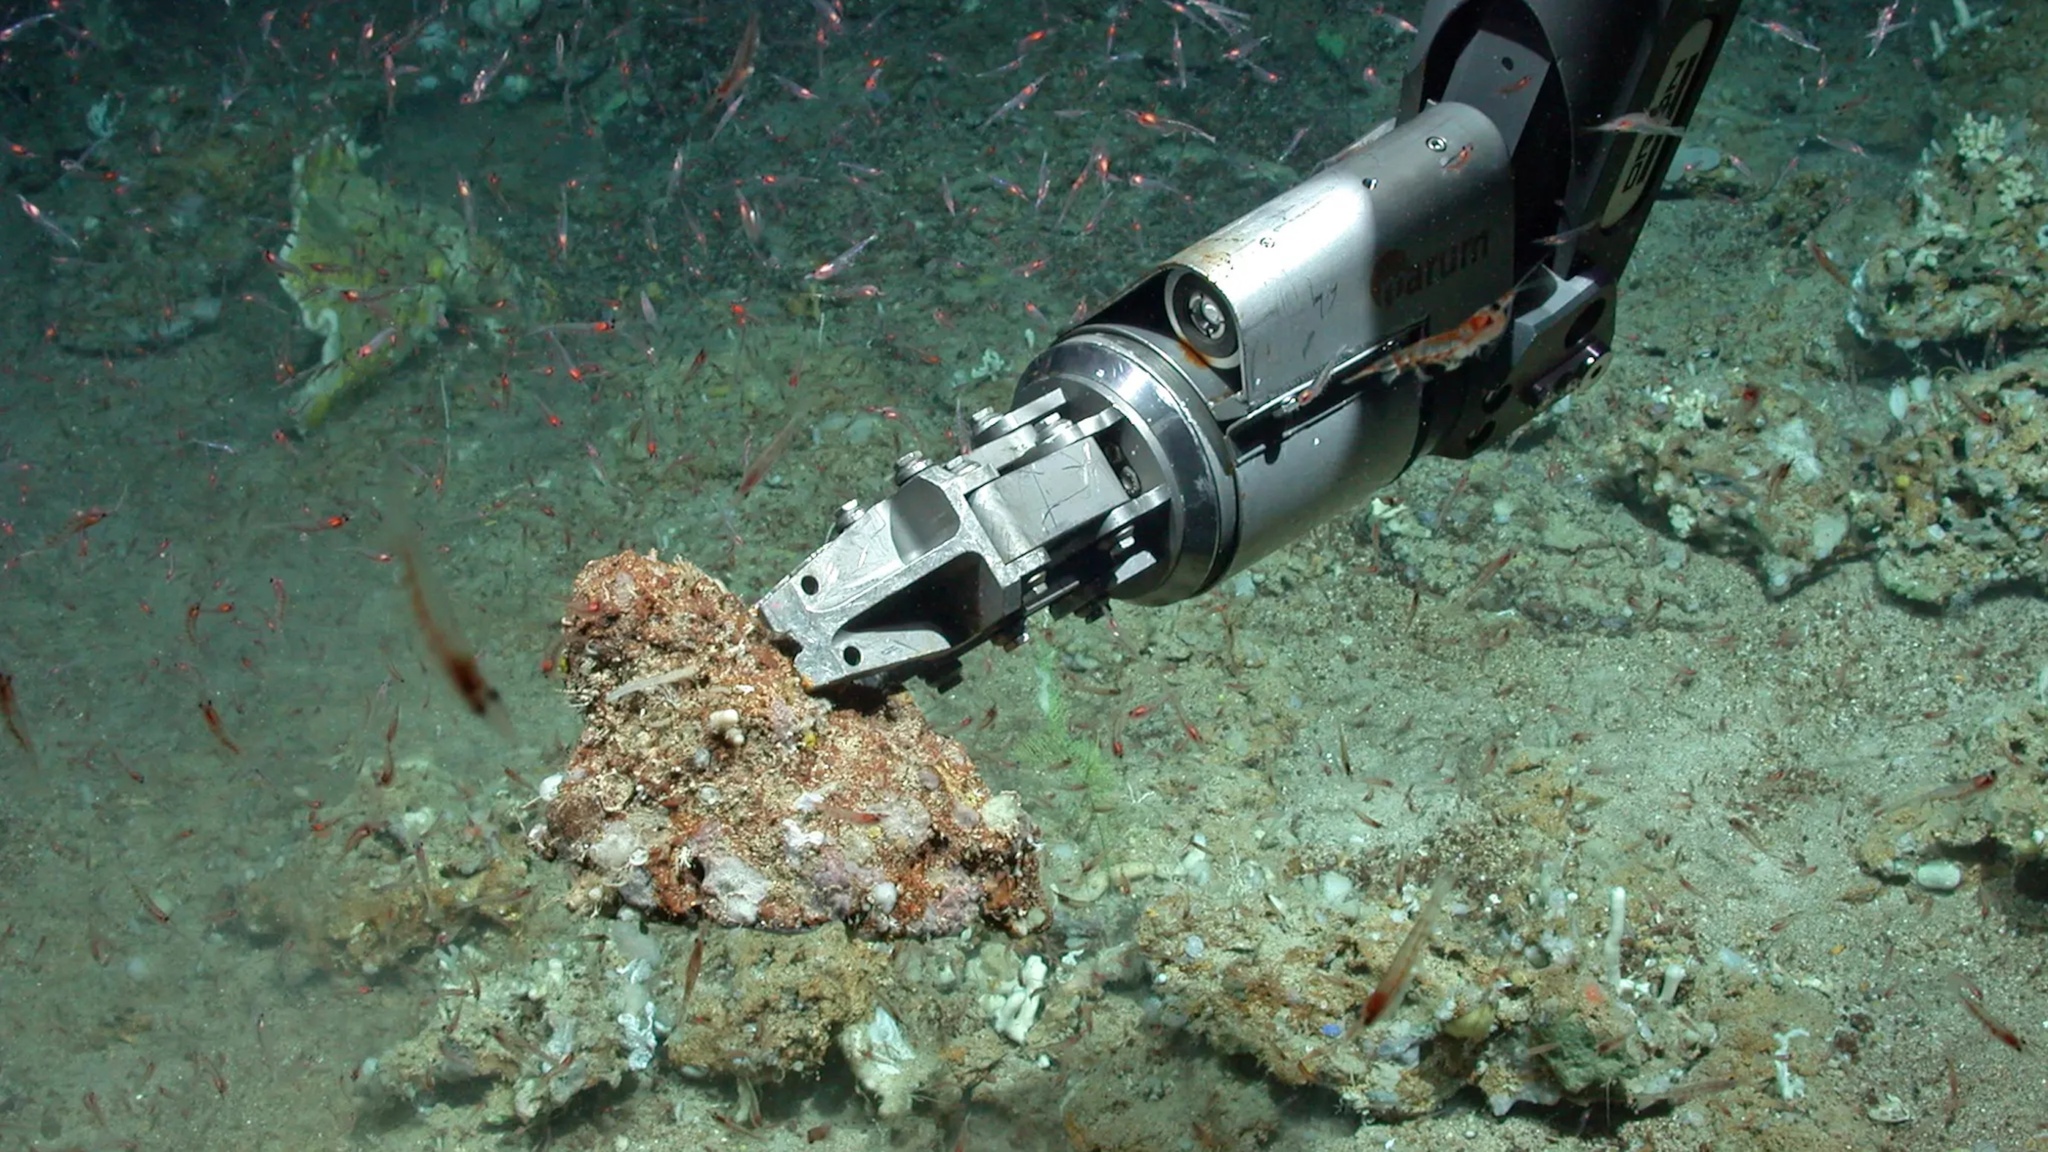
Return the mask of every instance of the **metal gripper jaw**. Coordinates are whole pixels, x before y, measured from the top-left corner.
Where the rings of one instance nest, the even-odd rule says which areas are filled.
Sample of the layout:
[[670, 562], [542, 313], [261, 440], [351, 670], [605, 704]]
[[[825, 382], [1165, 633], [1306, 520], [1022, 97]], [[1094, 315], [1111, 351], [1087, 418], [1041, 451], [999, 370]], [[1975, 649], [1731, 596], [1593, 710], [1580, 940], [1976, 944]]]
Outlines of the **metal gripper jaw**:
[[913, 452], [896, 461], [894, 494], [862, 510], [852, 501], [839, 510], [834, 537], [764, 595], [757, 608], [769, 627], [795, 650], [795, 665], [814, 693], [846, 688], [894, 688], [916, 675], [945, 690], [958, 680], [961, 654], [989, 639], [1009, 647], [1025, 639], [1025, 620], [1038, 609], [1086, 612], [1098, 606], [1107, 587], [1141, 573], [1151, 562], [1136, 550], [1130, 522], [1164, 498], [1137, 490], [1136, 474], [1115, 460], [1119, 410], [1055, 388], [1003, 414], [985, 410], [974, 417], [972, 450], [940, 463]]

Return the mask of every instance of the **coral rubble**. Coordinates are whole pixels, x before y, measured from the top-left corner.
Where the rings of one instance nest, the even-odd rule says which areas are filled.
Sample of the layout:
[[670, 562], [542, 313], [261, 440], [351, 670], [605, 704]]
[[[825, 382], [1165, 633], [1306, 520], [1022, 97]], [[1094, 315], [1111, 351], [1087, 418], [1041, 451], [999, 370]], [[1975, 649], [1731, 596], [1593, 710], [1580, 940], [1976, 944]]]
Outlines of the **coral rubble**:
[[476, 309], [486, 332], [504, 335], [495, 305], [508, 299], [520, 284], [516, 271], [460, 217], [444, 206], [407, 204], [359, 166], [366, 152], [341, 130], [324, 133], [293, 160], [292, 231], [276, 256], [281, 286], [298, 306], [304, 328], [322, 337], [321, 358], [291, 402], [290, 409], [303, 428], [320, 424], [336, 401], [397, 366], [447, 324], [449, 312]]

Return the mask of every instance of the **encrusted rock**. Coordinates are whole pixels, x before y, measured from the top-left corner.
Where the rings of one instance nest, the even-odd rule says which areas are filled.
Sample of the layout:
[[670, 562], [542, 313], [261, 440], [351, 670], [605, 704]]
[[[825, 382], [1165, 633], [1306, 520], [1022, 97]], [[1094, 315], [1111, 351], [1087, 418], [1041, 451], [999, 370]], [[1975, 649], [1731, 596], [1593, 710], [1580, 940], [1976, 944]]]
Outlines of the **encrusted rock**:
[[542, 849], [581, 866], [571, 902], [603, 908], [621, 901], [677, 919], [704, 917], [721, 924], [792, 930], [839, 921], [873, 937], [949, 935], [979, 920], [1016, 933], [1042, 904], [1033, 831], [1013, 793], [991, 794], [958, 744], [932, 731], [907, 694], [892, 696], [872, 712], [832, 706], [806, 695], [792, 666], [742, 600], [695, 567], [627, 553], [594, 562], [579, 575], [565, 627], [564, 669], [587, 724], [548, 809]]

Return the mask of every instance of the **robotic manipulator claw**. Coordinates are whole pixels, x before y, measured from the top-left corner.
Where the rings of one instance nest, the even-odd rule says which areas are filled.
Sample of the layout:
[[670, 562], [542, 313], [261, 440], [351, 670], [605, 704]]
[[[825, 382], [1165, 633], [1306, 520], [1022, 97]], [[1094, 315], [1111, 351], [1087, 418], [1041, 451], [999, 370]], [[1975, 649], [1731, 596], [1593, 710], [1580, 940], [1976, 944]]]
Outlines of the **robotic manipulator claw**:
[[1640, 0], [1432, 0], [1414, 50], [1400, 114], [1333, 158], [1313, 176], [1180, 252], [1054, 342], [1023, 371], [1009, 411], [976, 413], [971, 448], [946, 462], [909, 454], [895, 462], [896, 491], [869, 507], [842, 506], [833, 537], [763, 596], [757, 607], [815, 693], [896, 688], [915, 675], [945, 689], [958, 681], [962, 656], [987, 640], [1014, 647], [1036, 611], [1097, 616], [1111, 600], [1166, 605], [1200, 593], [1392, 481], [1424, 452], [1464, 458], [1502, 439], [1604, 365], [1614, 326], [1614, 283], [1629, 258], [1677, 141], [1670, 135], [1587, 131], [1628, 112], [1647, 111], [1668, 125], [1688, 121], [1740, 0], [1660, 0], [1646, 19]]

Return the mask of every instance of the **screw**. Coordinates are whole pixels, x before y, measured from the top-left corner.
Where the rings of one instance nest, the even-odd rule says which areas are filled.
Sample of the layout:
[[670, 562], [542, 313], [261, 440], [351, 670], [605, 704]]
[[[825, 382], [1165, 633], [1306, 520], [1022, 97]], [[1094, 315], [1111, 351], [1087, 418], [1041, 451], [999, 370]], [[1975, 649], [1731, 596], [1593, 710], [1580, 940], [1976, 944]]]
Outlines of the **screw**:
[[862, 509], [858, 499], [849, 499], [840, 505], [835, 512], [834, 519], [835, 530], [843, 531], [850, 527], [858, 517]]
[[1197, 292], [1190, 295], [1185, 306], [1186, 319], [1204, 338], [1212, 341], [1220, 338], [1227, 329], [1227, 319], [1219, 305], [1206, 292]]
[[1448, 141], [1440, 136], [1432, 135], [1426, 139], [1425, 144], [1428, 149], [1435, 152], [1445, 152], [1448, 148]]

